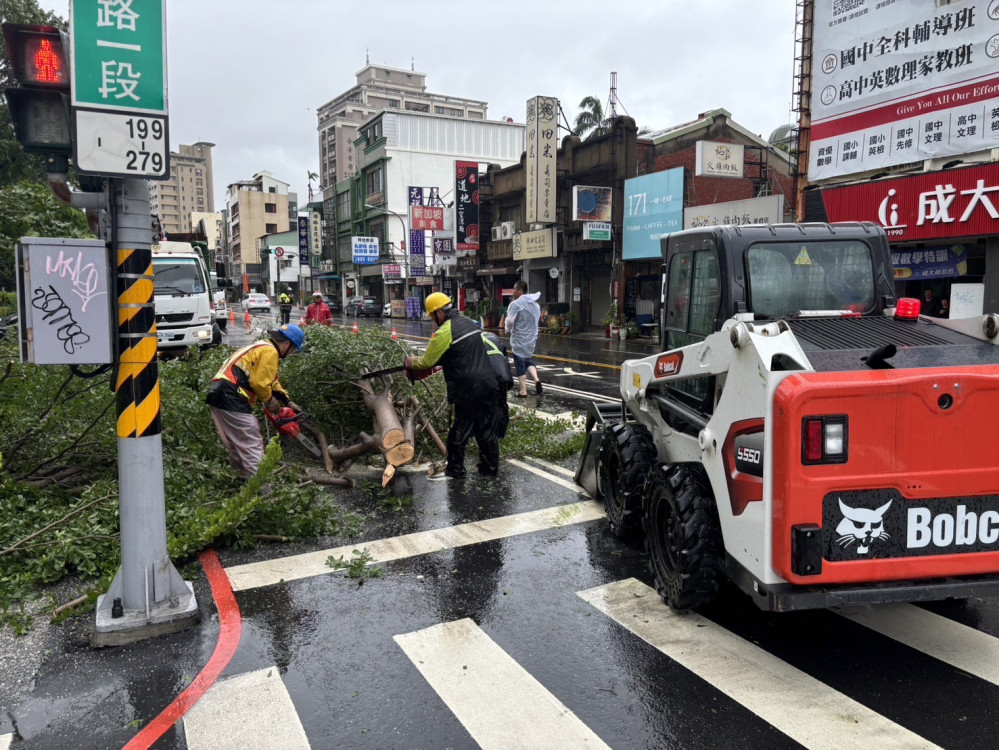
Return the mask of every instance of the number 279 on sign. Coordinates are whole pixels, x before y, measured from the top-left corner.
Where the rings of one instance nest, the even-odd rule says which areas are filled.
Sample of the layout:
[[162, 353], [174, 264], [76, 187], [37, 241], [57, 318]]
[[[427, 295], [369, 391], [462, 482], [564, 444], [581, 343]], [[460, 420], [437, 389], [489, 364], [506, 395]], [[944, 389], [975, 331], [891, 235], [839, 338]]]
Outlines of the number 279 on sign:
[[107, 176], [142, 177], [149, 179], [165, 179], [169, 177], [169, 141], [167, 131], [167, 118], [130, 113], [102, 112], [77, 109], [76, 113], [76, 167], [81, 173]]

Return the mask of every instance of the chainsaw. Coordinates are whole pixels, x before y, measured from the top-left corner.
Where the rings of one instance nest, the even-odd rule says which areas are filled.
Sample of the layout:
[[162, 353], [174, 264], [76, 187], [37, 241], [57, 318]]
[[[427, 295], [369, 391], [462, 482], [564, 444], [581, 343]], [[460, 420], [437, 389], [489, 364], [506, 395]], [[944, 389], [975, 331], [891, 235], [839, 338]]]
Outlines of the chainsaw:
[[442, 370], [442, 366], [436, 366], [428, 370], [416, 371], [407, 371], [405, 365], [400, 365], [384, 369], [374, 371], [361, 375], [359, 379], [364, 380], [390, 375], [401, 372], [406, 371], [406, 377], [411, 382], [415, 382], [421, 380]]
[[321, 449], [302, 433], [301, 423], [308, 420], [308, 416], [304, 413], [297, 413], [289, 407], [283, 407], [275, 414], [265, 410], [266, 416], [280, 434], [297, 439], [314, 457], [322, 457]]

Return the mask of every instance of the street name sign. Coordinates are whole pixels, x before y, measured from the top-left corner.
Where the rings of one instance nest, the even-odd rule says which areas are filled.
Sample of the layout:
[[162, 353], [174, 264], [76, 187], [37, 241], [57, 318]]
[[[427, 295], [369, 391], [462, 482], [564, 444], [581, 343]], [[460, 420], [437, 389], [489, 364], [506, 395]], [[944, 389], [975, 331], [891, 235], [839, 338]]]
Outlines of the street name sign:
[[70, 0], [72, 95], [74, 130], [74, 162], [80, 173], [106, 176], [169, 179], [169, 155], [165, 16], [165, 0]]

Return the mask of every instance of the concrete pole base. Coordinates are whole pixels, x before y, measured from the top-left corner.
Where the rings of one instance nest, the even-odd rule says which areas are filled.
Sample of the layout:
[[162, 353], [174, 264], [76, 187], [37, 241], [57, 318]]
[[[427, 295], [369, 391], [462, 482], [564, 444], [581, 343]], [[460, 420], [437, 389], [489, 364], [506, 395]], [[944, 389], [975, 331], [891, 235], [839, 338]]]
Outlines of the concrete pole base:
[[173, 598], [173, 602], [168, 599], [153, 605], [147, 610], [124, 610], [119, 617], [113, 617], [113, 606], [108, 606], [113, 590], [98, 597], [96, 611], [95, 627], [91, 634], [91, 645], [98, 648], [102, 647], [123, 645], [157, 636], [181, 631], [195, 625], [200, 622], [201, 617], [191, 582], [183, 582], [187, 592]]

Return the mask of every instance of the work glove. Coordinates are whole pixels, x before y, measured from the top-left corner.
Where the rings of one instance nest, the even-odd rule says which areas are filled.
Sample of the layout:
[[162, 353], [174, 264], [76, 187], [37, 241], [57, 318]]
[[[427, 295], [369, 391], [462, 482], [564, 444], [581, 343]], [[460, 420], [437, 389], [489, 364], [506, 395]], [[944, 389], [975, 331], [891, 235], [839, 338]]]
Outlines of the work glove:
[[277, 414], [283, 405], [281, 401], [275, 397], [272, 397], [268, 402], [265, 407], [267, 411], [273, 414]]
[[294, 402], [289, 401], [287, 406], [297, 413], [301, 413], [303, 411], [301, 407]]
[[409, 356], [405, 359], [404, 366], [407, 370], [412, 370], [412, 363], [416, 358], [412, 356]]

